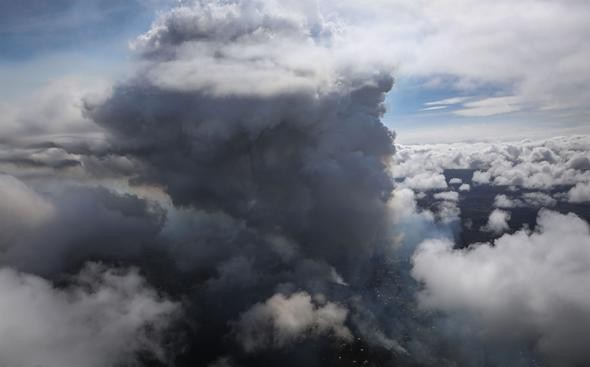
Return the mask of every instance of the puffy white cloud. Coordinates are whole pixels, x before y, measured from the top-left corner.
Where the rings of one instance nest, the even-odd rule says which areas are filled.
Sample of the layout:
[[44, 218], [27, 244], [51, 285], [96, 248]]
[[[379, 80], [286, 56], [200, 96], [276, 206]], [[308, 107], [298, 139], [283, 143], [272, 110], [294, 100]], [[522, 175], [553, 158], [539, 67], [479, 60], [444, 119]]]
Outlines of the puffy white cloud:
[[498, 208], [512, 208], [516, 207], [520, 203], [517, 203], [506, 195], [504, 194], [499, 194], [495, 196], [494, 202], [494, 206]]
[[362, 70], [366, 64], [362, 59], [371, 58], [370, 64], [382, 59], [368, 53], [361, 59], [350, 48], [349, 27], [345, 27], [339, 22], [326, 19], [313, 2], [307, 1], [294, 3], [270, 0], [254, 0], [250, 1], [187, 1], [160, 16], [150, 29], [133, 43], [133, 47], [147, 59], [154, 59], [145, 75], [152, 83], [166, 90], [185, 91], [203, 90], [213, 95], [269, 96], [285, 93], [328, 91], [335, 88], [346, 88], [337, 70], [352, 69]]
[[318, 297], [314, 300], [307, 292], [299, 292], [288, 296], [281, 294], [276, 294], [263, 303], [258, 303], [241, 315], [235, 326], [236, 337], [246, 352], [251, 352], [265, 348], [280, 348], [304, 339], [308, 337], [326, 335], [349, 341], [353, 338], [350, 330], [344, 325], [349, 311], [342, 306], [331, 302], [325, 302], [322, 297]]
[[75, 284], [64, 288], [56, 288], [49, 282], [39, 277], [17, 272], [9, 268], [0, 268], [0, 311], [2, 315], [0, 322], [0, 366], [24, 366], [71, 367], [80, 366], [99, 367], [131, 365], [136, 361], [136, 352], [146, 352], [161, 358], [163, 351], [160, 344], [162, 333], [170, 324], [179, 310], [179, 305], [163, 298], [147, 285], [136, 269], [124, 270], [112, 270], [91, 262], [74, 278]]
[[567, 167], [579, 170], [590, 170], [590, 157], [589, 157], [587, 152], [581, 152], [583, 153], [578, 153], [572, 156], [567, 162]]
[[582, 136], [560, 137], [545, 140], [535, 141], [524, 140], [517, 142], [436, 144], [410, 145], [398, 145], [398, 151], [395, 158], [396, 165], [393, 169], [394, 176], [399, 179], [406, 178], [409, 183], [425, 181], [429, 177], [433, 177], [447, 169], [474, 169], [472, 183], [478, 185], [516, 186], [528, 189], [547, 190], [559, 186], [590, 182], [590, 171], [586, 169], [585, 163], [590, 145], [590, 135]]
[[[395, 241], [398, 243], [406, 242], [415, 245], [417, 240], [428, 233], [432, 234], [441, 232], [440, 224], [447, 229], [451, 228], [450, 224], [454, 224], [459, 221], [460, 210], [458, 206], [459, 194], [454, 191], [438, 192], [433, 194], [433, 199], [439, 200], [432, 205], [432, 210], [423, 210], [417, 207], [416, 199], [425, 197], [424, 192], [434, 188], [430, 185], [416, 185], [417, 193], [407, 187], [406, 180], [393, 191], [393, 197], [389, 203], [391, 209], [392, 219], [396, 226], [398, 239]], [[443, 175], [435, 175], [441, 178], [436, 180], [441, 184], [446, 184]], [[412, 179], [410, 182], [414, 184], [421, 181]], [[416, 176], [420, 179], [422, 175]], [[404, 241], [407, 236], [408, 241]]]
[[520, 198], [509, 197], [504, 194], [500, 194], [496, 195], [494, 202], [494, 206], [498, 208], [506, 208], [525, 207], [540, 208], [544, 207], [547, 208], [555, 206], [557, 204], [557, 200], [547, 194], [543, 192], [526, 192], [521, 195]]
[[[444, 200], [435, 204], [436, 210], [435, 215], [437, 219], [441, 222], [445, 224], [457, 223], [460, 219], [460, 210], [458, 206], [458, 200]], [[454, 198], [454, 195], [451, 196]]]
[[391, 210], [392, 228], [392, 234], [396, 248], [396, 256], [403, 254], [409, 258], [416, 246], [426, 238], [444, 236], [452, 237], [453, 226], [459, 219], [460, 212], [456, 202], [443, 200], [437, 203], [433, 209], [436, 209], [436, 214], [432, 211], [419, 208], [417, 204], [416, 200], [420, 195], [408, 188], [399, 187], [394, 190], [392, 199], [388, 203]]
[[415, 190], [421, 191], [425, 191], [437, 189], [446, 189], [448, 186], [444, 175], [436, 173], [424, 172], [423, 173], [419, 173], [414, 176], [406, 178], [401, 184], [403, 186], [408, 187]]
[[494, 209], [490, 215], [487, 223], [482, 229], [482, 230], [495, 233], [495, 234], [499, 234], [509, 229], [508, 221], [511, 216], [509, 212], [498, 209]]
[[442, 200], [453, 201], [455, 202], [459, 200], [459, 196], [458, 192], [452, 191], [445, 191], [447, 192], [442, 192], [436, 193], [432, 196], [436, 199]]
[[462, 179], [454, 177], [449, 180], [449, 184], [454, 185], [461, 185], [462, 183]]
[[[389, 206], [391, 210], [392, 216], [392, 221], [397, 224], [410, 218], [417, 214], [418, 210], [416, 199], [416, 195], [414, 191], [408, 188], [403, 188], [399, 187], [394, 190], [392, 199], [389, 202]], [[432, 219], [431, 215], [429, 218]]]
[[478, 184], [488, 184], [490, 181], [490, 175], [488, 172], [478, 171], [474, 171], [472, 179], [473, 183]]
[[469, 184], [461, 184], [459, 187], [459, 191], [470, 191], [471, 189], [471, 185]]
[[542, 192], [530, 192], [522, 194], [522, 198], [526, 206], [535, 207], [546, 207], [546, 208], [555, 206], [557, 204], [557, 200], [556, 200], [547, 194]]
[[579, 183], [568, 192], [568, 201], [576, 203], [586, 202], [590, 201], [590, 183]]
[[477, 336], [492, 340], [517, 341], [533, 346], [554, 366], [584, 364], [590, 357], [587, 346], [590, 341], [590, 284], [587, 280], [590, 275], [590, 230], [587, 222], [572, 214], [565, 215], [543, 209], [539, 214], [537, 229], [533, 232], [524, 230], [502, 236], [491, 244], [473, 245], [465, 250], [455, 250], [450, 240], [429, 240], [420, 245], [414, 256], [413, 276], [424, 284], [425, 288], [420, 294], [419, 299], [422, 307], [441, 310], [476, 323]]

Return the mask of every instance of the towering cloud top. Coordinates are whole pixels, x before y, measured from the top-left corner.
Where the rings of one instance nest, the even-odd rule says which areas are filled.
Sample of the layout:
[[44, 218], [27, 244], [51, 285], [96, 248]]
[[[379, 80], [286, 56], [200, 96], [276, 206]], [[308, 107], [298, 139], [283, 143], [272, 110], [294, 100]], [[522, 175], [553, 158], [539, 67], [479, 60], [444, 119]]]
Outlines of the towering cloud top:
[[146, 166], [136, 181], [163, 186], [176, 204], [221, 211], [241, 220], [265, 235], [282, 235], [306, 248], [306, 254], [320, 255], [330, 263], [340, 265], [368, 249], [384, 230], [386, 202], [393, 186], [385, 162], [394, 153], [393, 135], [380, 121], [385, 93], [392, 87], [393, 78], [376, 63], [355, 63], [343, 56], [336, 24], [326, 21], [312, 2], [293, 5], [269, 0], [235, 1], [196, 1], [182, 5], [161, 16], [135, 44], [140, 53], [141, 66], [133, 79], [118, 86], [104, 103], [87, 105], [88, 115], [109, 131], [114, 150], [133, 157]]
[[[111, 153], [124, 155], [142, 166], [133, 182], [161, 186], [177, 205], [196, 211], [222, 213], [226, 226], [211, 226], [193, 236], [204, 239], [191, 241], [183, 253], [205, 254], [212, 262], [185, 265], [211, 277], [203, 295], [193, 301], [202, 314], [192, 315], [204, 325], [198, 333], [208, 340], [221, 340], [232, 332], [229, 321], [236, 320], [256, 302], [288, 296], [298, 290], [319, 294], [329, 302], [338, 302], [336, 323], [343, 331], [354, 287], [363, 287], [370, 275], [370, 264], [380, 246], [388, 244], [388, 202], [394, 185], [387, 165], [394, 152], [393, 135], [381, 122], [384, 97], [393, 85], [393, 77], [377, 62], [353, 60], [337, 20], [327, 22], [313, 1], [294, 4], [270, 0], [186, 2], [162, 16], [134, 44], [140, 59], [135, 76], [115, 87], [111, 96], [100, 103], [86, 102], [87, 115], [107, 130]], [[297, 333], [297, 341], [314, 335], [317, 323], [298, 319], [293, 322], [306, 326]], [[217, 299], [228, 305], [213, 309], [205, 305]], [[235, 293], [236, 283], [243, 291]]]
[[308, 0], [294, 4], [272, 0], [197, 1], [187, 2], [160, 17], [148, 32], [139, 37], [132, 45], [149, 64], [146, 77], [152, 82], [169, 90], [202, 90], [213, 95], [261, 95], [268, 96], [280, 93], [306, 92], [323, 94], [341, 87], [349, 81], [350, 77], [342, 75], [345, 69], [350, 70], [354, 64], [349, 57], [343, 57], [345, 30], [334, 21], [328, 21], [320, 13], [315, 2]]

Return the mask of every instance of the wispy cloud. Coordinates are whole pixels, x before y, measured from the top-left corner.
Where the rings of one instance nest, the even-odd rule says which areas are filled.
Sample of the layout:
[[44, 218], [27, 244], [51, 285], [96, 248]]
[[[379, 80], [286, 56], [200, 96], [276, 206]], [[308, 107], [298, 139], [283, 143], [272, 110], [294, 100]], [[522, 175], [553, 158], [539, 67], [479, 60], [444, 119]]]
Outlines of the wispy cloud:
[[424, 108], [420, 111], [432, 111], [445, 109], [449, 106], [443, 105], [439, 105], [441, 106], [433, 106]]
[[522, 109], [521, 97], [516, 96], [505, 96], [503, 97], [496, 97], [486, 98], [476, 101], [463, 104], [461, 109], [454, 111], [454, 113], [461, 116], [474, 117], [484, 117], [518, 111]]
[[452, 97], [454, 98], [449, 98], [425, 103], [425, 106], [439, 106], [443, 105], [445, 106], [459, 104], [467, 101], [473, 98], [474, 97]]
[[[367, 0], [360, 11], [354, 0], [339, 0], [336, 6], [345, 9], [362, 22], [363, 38], [391, 45], [382, 51], [384, 59], [394, 59], [399, 65], [399, 73], [405, 76], [430, 79], [435, 82], [433, 87], [489, 99], [499, 94], [518, 96], [527, 101], [527, 108], [552, 116], [563, 110], [572, 111], [571, 121], [587, 121], [586, 111], [590, 98], [590, 75], [587, 71], [590, 48], [586, 41], [590, 35], [588, 21], [590, 14], [590, 3], [586, 1], [537, 1], [519, 2], [500, 0], [491, 2], [471, 0], [449, 0], [416, 2], [404, 0]], [[492, 100], [484, 103], [494, 103], [496, 108], [475, 106], [458, 114], [467, 116], [485, 116], [519, 110], [511, 103], [502, 103]], [[467, 101], [432, 101], [425, 107], [467, 102]]]

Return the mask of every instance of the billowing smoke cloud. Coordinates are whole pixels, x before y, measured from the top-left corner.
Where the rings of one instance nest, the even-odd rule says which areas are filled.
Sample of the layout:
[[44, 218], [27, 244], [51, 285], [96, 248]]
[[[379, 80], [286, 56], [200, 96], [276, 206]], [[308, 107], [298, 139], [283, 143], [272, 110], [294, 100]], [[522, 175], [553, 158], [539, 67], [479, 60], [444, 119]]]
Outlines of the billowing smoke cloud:
[[[311, 255], [323, 257], [337, 265], [356, 260], [359, 251], [371, 251], [367, 240], [382, 228], [386, 202], [392, 187], [384, 162], [393, 152], [392, 135], [379, 121], [384, 94], [392, 87], [392, 77], [377, 70], [361, 70], [336, 58], [338, 41], [328, 23], [310, 9], [291, 9], [282, 4], [264, 1], [200, 2], [180, 7], [163, 16], [136, 44], [146, 65], [134, 80], [115, 89], [112, 97], [103, 104], [89, 107], [89, 114], [100, 124], [110, 129], [114, 146], [146, 163], [147, 169], [135, 181], [164, 186], [176, 204], [216, 210], [244, 220], [253, 228], [287, 237], [297, 242]], [[336, 245], [340, 251], [330, 251]]]
[[164, 15], [135, 43], [145, 66], [129, 83], [116, 87], [111, 97], [103, 104], [87, 106], [89, 115], [110, 131], [114, 147], [146, 163], [146, 169], [134, 181], [163, 186], [176, 204], [223, 212], [245, 221], [247, 225], [266, 234], [281, 235], [297, 243], [306, 255], [318, 256], [345, 270], [361, 256], [371, 255], [371, 243], [379, 238], [384, 223], [386, 205], [392, 186], [386, 167], [386, 160], [393, 152], [392, 135], [380, 122], [384, 94], [392, 87], [392, 77], [375, 67], [371, 69], [337, 57], [339, 52], [335, 26], [323, 19], [313, 6], [293, 6], [271, 1], [196, 2], [176, 8]]
[[[181, 211], [170, 218], [164, 231], [172, 257], [189, 277], [198, 272], [204, 281], [191, 296], [196, 322], [194, 345], [206, 338], [219, 349], [223, 338], [229, 339], [223, 353], [248, 353], [301, 341], [307, 336], [334, 336], [351, 341], [346, 308], [356, 288], [365, 286], [372, 276], [371, 261], [390, 247], [389, 205], [393, 184], [387, 165], [394, 152], [393, 135], [380, 121], [385, 93], [392, 87], [394, 81], [381, 62], [351, 57], [345, 29], [338, 21], [324, 17], [315, 2], [241, 1], [189, 1], [162, 15], [133, 45], [141, 65], [135, 77], [115, 87], [111, 96], [101, 103], [86, 102], [87, 114], [107, 131], [111, 151], [141, 163], [143, 168], [133, 179], [132, 184], [162, 187]], [[323, 304], [313, 303], [303, 291], [324, 296]], [[198, 363], [210, 363], [215, 356], [202, 352]], [[225, 303], [212, 310], [210, 304]]]
[[0, 222], [2, 226], [0, 263], [15, 266], [21, 270], [54, 277], [64, 270], [74, 268], [88, 259], [109, 259], [127, 260], [139, 257], [145, 248], [153, 247], [158, 242], [157, 235], [164, 225], [165, 215], [161, 206], [129, 194], [121, 195], [107, 189], [75, 186], [54, 190], [44, 195], [39, 194], [17, 178], [7, 175], [0, 175]]

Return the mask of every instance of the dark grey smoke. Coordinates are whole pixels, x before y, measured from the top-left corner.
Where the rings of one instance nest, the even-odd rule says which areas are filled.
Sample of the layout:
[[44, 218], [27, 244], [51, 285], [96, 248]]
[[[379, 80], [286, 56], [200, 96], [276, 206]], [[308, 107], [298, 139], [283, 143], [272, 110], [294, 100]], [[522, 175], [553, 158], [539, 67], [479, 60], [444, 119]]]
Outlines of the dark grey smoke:
[[[345, 326], [324, 324], [347, 322], [349, 300], [373, 279], [372, 262], [389, 247], [388, 204], [394, 186], [387, 165], [394, 152], [393, 135], [381, 122], [384, 97], [393, 85], [393, 78], [376, 63], [368, 65], [341, 58], [336, 25], [326, 21], [311, 2], [308, 6], [264, 1], [196, 1], [163, 15], [135, 44], [143, 68], [130, 80], [115, 87], [111, 96], [101, 104], [87, 103], [87, 115], [108, 131], [113, 151], [140, 162], [144, 168], [131, 183], [162, 187], [189, 222], [190, 231], [165, 231], [171, 254], [183, 272], [193, 274], [190, 306], [195, 324], [191, 341], [194, 349], [206, 344], [221, 350], [194, 357], [200, 363], [210, 363], [228, 353], [237, 353], [239, 358], [275, 358], [307, 338], [343, 339], [316, 330], [342, 330]], [[312, 315], [295, 334], [285, 332], [279, 316], [259, 316], [270, 325], [259, 330], [271, 330], [265, 345], [249, 348], [238, 335], [246, 335], [240, 321], [253, 312], [251, 306], [279, 299], [296, 302], [299, 298], [288, 298], [296, 291], [322, 298], [316, 305], [293, 306]], [[321, 365], [321, 352], [302, 346], [307, 364]], [[338, 316], [326, 317], [333, 300], [344, 305]], [[169, 220], [168, 227], [181, 226], [182, 218]], [[281, 343], [277, 335], [292, 335]], [[293, 365], [305, 363], [295, 358]]]
[[[268, 235], [280, 235], [298, 243], [307, 255], [325, 259], [347, 271], [361, 253], [370, 254], [372, 243], [382, 238], [386, 215], [386, 202], [393, 188], [384, 160], [393, 153], [392, 136], [378, 120], [383, 95], [392, 85], [389, 77], [375, 85], [362, 85], [346, 96], [331, 95], [317, 99], [299, 94], [260, 98], [232, 97], [212, 98], [197, 91], [190, 93], [174, 93], [163, 91], [152, 85], [121, 87], [107, 103], [92, 110], [92, 116], [100, 123], [112, 129], [114, 136], [113, 142], [128, 154], [148, 165], [134, 183], [162, 185], [177, 205], [224, 212], [234, 218], [244, 220], [249, 227]], [[219, 126], [221, 133], [210, 132], [205, 126], [212, 121]], [[243, 122], [258, 118], [259, 128], [253, 129]], [[138, 112], [137, 106], [147, 106]]]
[[[195, 79], [206, 78], [201, 69], [209, 56], [204, 48], [216, 49], [214, 72], [222, 72], [226, 63], [245, 68], [250, 64], [287, 62], [292, 55], [280, 55], [276, 60], [269, 49], [256, 56], [262, 60], [236, 60], [223, 54], [232, 48], [253, 47], [251, 38], [261, 39], [253, 46], [272, 47], [270, 37], [296, 38], [311, 44], [300, 52], [334, 52], [314, 37], [312, 25], [292, 24], [264, 2], [197, 3], [191, 7], [182, 7], [165, 16], [147, 35], [150, 47], [145, 57], [148, 67], [131, 81], [118, 87], [104, 104], [88, 106], [88, 114], [111, 133], [114, 148], [146, 164], [146, 168], [133, 182], [162, 186], [177, 205], [222, 212], [244, 223], [262, 236], [281, 236], [295, 243], [304, 255], [324, 260], [350, 276], [354, 276], [354, 265], [371, 255], [373, 246], [385, 235], [386, 203], [392, 191], [392, 182], [386, 168], [387, 159], [394, 153], [393, 134], [378, 120], [383, 112], [382, 102], [393, 81], [390, 76], [377, 70], [365, 78], [334, 69], [337, 87], [318, 82], [315, 75], [301, 76], [310, 85], [299, 91], [287, 86], [268, 92], [229, 92], [219, 95], [210, 91], [215, 86], [186, 83], [171, 88], [145, 76], [165, 66], [169, 75], [181, 67], [164, 60], [174, 57], [183, 58]], [[273, 65], [269, 71], [279, 78], [298, 74], [299, 70], [282, 70], [283, 65]], [[213, 76], [211, 82], [221, 84], [233, 75]], [[262, 89], [273, 80], [250, 81]], [[232, 23], [213, 11], [231, 13]], [[213, 17], [204, 24], [197, 23], [202, 18]]]
[[165, 213], [161, 207], [132, 195], [119, 195], [103, 188], [70, 187], [55, 192], [48, 198], [51, 205], [51, 214], [29, 234], [14, 240], [12, 244], [5, 249], [0, 259], [4, 263], [11, 264], [21, 270], [54, 277], [66, 270], [74, 268], [82, 262], [89, 259], [112, 259], [123, 261], [139, 257], [145, 248], [153, 247], [165, 220]]

